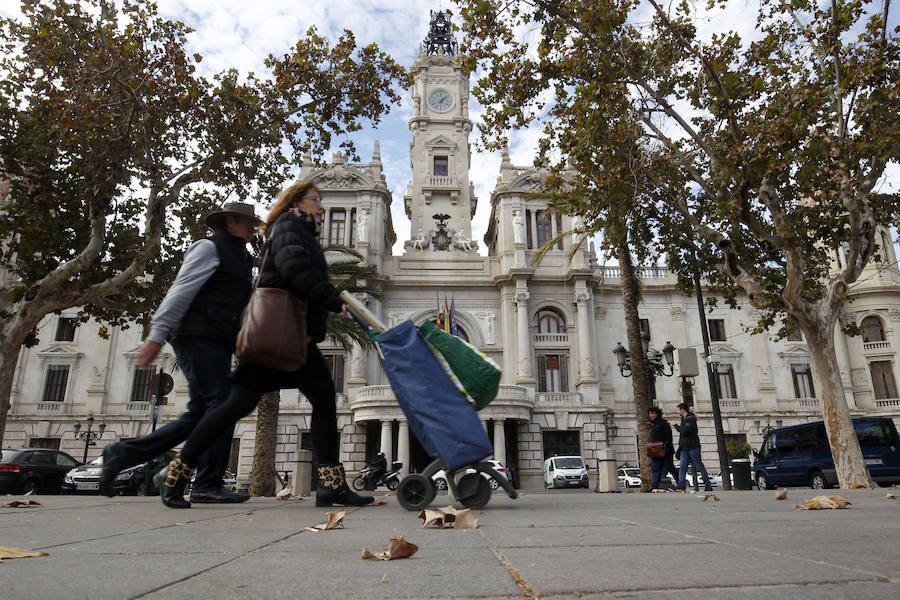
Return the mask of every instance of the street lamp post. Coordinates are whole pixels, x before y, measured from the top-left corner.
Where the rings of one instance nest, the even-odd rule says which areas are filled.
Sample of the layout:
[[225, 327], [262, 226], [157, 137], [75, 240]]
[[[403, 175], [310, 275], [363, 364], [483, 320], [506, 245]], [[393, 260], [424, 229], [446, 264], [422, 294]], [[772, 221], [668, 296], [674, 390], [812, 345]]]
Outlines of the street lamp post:
[[77, 422], [74, 424], [75, 438], [84, 440], [85, 444], [83, 458], [83, 463], [87, 463], [88, 450], [90, 446], [96, 446], [96, 439], [102, 436], [106, 427], [105, 421], [100, 423], [97, 431], [92, 431], [92, 426], [95, 419], [91, 413], [87, 418], [87, 428], [85, 432], [80, 432], [81, 424]]
[[754, 420], [754, 425], [756, 430], [758, 434], [763, 436], [773, 429], [780, 428], [783, 423], [782, 419], [775, 419], [773, 426], [770, 416], [767, 416], [765, 425], [761, 425], [761, 419]]

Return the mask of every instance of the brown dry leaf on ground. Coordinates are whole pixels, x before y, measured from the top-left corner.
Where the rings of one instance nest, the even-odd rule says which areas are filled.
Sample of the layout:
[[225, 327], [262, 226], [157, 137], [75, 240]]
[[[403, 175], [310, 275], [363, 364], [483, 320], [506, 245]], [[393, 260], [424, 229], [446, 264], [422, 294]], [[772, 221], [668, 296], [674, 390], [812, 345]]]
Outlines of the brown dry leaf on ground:
[[370, 506], [381, 506], [389, 504], [387, 501], [383, 500], [371, 504], [373, 505]]
[[661, 489], [657, 488], [651, 490], [651, 493], [670, 493], [674, 491], [675, 490], [665, 489]]
[[783, 500], [787, 499], [788, 492], [787, 488], [782, 490], [777, 490], [774, 495], [776, 500]]
[[343, 527], [343, 520], [347, 511], [342, 510], [338, 511], [325, 513], [327, 518], [326, 522], [310, 527], [305, 528], [306, 531], [316, 532], [333, 529], [339, 527]]
[[389, 574], [385, 572], [381, 580], [381, 583], [387, 583], [389, 580]]
[[291, 488], [285, 487], [276, 494], [276, 500], [286, 500], [292, 498]]
[[0, 563], [4, 559], [12, 559], [34, 557], [47, 556], [47, 552], [37, 552], [16, 548], [0, 546]]
[[418, 518], [424, 519], [423, 520], [422, 528], [433, 526], [437, 528], [443, 528], [450, 525], [450, 524], [454, 518], [452, 515], [446, 515], [441, 510], [429, 509], [424, 509], [418, 514]]
[[451, 506], [449, 506], [439, 509], [428, 509], [422, 510], [417, 517], [423, 519], [423, 527], [433, 526], [437, 528], [453, 528], [458, 529], [477, 528], [477, 524], [478, 520], [469, 508], [459, 510]]
[[836, 509], [842, 509], [852, 504], [849, 500], [840, 496], [816, 496], [801, 504], [795, 505], [794, 509], [801, 510]]
[[715, 501], [719, 501], [720, 499], [716, 494], [712, 493], [707, 493], [700, 497], [701, 500], [706, 501], [711, 499]]
[[868, 486], [864, 484], [860, 484], [856, 483], [857, 484], [851, 484], [850, 487], [852, 489], [863, 489], [868, 487]]
[[20, 507], [39, 506], [42, 504], [35, 500], [27, 499], [22, 500], [17, 500], [6, 503], [4, 506], [11, 507]]
[[377, 554], [372, 553], [368, 548], [363, 548], [361, 558], [366, 559], [393, 560], [411, 557], [417, 552], [418, 546], [406, 540], [403, 535], [398, 538], [390, 538], [389, 545], [387, 549]]

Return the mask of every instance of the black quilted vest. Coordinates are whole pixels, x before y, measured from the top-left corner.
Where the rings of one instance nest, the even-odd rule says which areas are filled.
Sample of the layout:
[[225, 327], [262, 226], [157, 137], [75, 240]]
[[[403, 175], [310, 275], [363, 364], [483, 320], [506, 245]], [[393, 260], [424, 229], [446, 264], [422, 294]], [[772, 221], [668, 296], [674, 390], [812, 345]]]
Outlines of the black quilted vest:
[[227, 233], [220, 233], [207, 238], [215, 244], [219, 259], [219, 264], [216, 270], [200, 290], [185, 315], [173, 331], [170, 337], [187, 336], [197, 336], [216, 340], [226, 344], [233, 350], [240, 325], [240, 317], [252, 291], [251, 270], [252, 260], [246, 249], [246, 242], [242, 239]]

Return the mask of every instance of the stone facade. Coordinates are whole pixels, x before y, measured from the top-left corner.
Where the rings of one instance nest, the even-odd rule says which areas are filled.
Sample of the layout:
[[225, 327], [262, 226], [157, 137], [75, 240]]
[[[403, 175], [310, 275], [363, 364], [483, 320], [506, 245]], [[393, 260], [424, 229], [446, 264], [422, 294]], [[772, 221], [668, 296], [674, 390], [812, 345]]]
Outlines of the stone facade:
[[[403, 203], [413, 231], [400, 256], [391, 254], [396, 238], [391, 218], [391, 201], [377, 144], [368, 164], [349, 164], [341, 154], [319, 169], [305, 156], [299, 177], [315, 179], [327, 210], [323, 242], [351, 245], [378, 268], [383, 300], [365, 299], [371, 309], [390, 325], [409, 319], [418, 324], [435, 316], [437, 299], [453, 299], [459, 325], [466, 337], [504, 368], [498, 399], [479, 414], [495, 444], [495, 457], [517, 470], [523, 486], [539, 486], [543, 459], [553, 453], [576, 453], [592, 460], [611, 446], [621, 462], [636, 462], [635, 416], [631, 407], [631, 381], [620, 374], [611, 348], [625, 337], [618, 268], [599, 265], [588, 243], [567, 259], [578, 234], [567, 236], [536, 267], [531, 261], [540, 244], [560, 232], [577, 230], [582, 222], [570, 217], [545, 217], [546, 200], [534, 194], [549, 175], [545, 166], [514, 166], [505, 151], [493, 194], [484, 256], [471, 238], [471, 220], [478, 202], [468, 175], [471, 161], [467, 77], [452, 55], [420, 55], [413, 68], [414, 111], [410, 121], [413, 178]], [[22, 351], [12, 394], [12, 407], [4, 442], [7, 447], [50, 443], [80, 458], [85, 445], [74, 436], [73, 425], [91, 414], [107, 423], [106, 431], [87, 455], [95, 458], [104, 444], [148, 433], [151, 409], [142, 390], [147, 377], [133, 364], [141, 329], [114, 329], [103, 339], [95, 323], [68, 330], [70, 312], [47, 317], [39, 329], [39, 345]], [[724, 431], [758, 446], [762, 427], [819, 419], [818, 404], [807, 373], [809, 361], [805, 343], [746, 333], [757, 315], [753, 310], [716, 308], [706, 315], [717, 323], [710, 358], [719, 365]], [[868, 268], [853, 289], [841, 321], [875, 327], [867, 339], [835, 333], [848, 402], [854, 415], [900, 415], [898, 349], [900, 345], [900, 277], [892, 244], [885, 242], [881, 262]], [[422, 468], [427, 459], [411, 434], [374, 352], [354, 349], [350, 354], [326, 341], [321, 347], [335, 367], [343, 460], [352, 472], [379, 451], [404, 462], [404, 470]], [[640, 310], [655, 349], [670, 341], [678, 348], [702, 349], [696, 301], [681, 294], [666, 267], [641, 268], [645, 296]], [[276, 469], [288, 471], [309, 429], [311, 406], [294, 390], [282, 393]], [[709, 466], [716, 468], [715, 438], [705, 369], [691, 388]], [[255, 426], [253, 414], [237, 426], [231, 464], [245, 485], [251, 467]], [[656, 381], [657, 401], [670, 417], [683, 397], [678, 375]], [[175, 417], [187, 403], [187, 386], [176, 370], [176, 386], [159, 412], [161, 423]], [[173, 371], [172, 350], [161, 354], [155, 366]]]

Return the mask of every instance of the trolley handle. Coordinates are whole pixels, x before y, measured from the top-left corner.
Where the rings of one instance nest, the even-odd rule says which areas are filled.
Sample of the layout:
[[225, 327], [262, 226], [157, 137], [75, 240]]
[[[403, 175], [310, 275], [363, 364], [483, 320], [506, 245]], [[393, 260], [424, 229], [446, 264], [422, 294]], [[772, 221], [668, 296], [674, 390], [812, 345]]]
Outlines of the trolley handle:
[[345, 290], [340, 293], [341, 300], [347, 305], [349, 310], [354, 317], [365, 325], [372, 327], [380, 333], [385, 331], [387, 327], [376, 315], [367, 309], [367, 307], [348, 291]]

